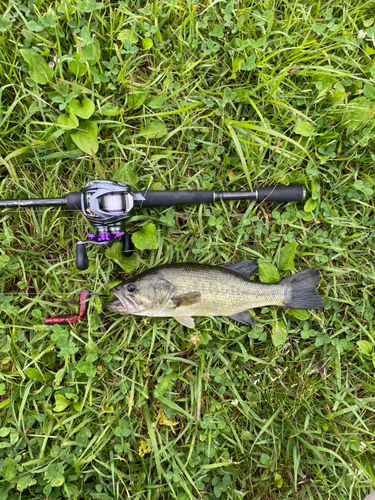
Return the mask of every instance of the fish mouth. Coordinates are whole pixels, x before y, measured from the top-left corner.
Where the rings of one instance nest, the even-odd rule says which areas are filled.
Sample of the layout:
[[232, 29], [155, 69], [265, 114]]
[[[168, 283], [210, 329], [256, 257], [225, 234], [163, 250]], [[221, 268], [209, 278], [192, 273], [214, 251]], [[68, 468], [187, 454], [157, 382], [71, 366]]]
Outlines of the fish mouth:
[[116, 299], [105, 303], [104, 306], [107, 309], [111, 311], [118, 312], [125, 312], [124, 310], [124, 306], [120, 300], [118, 299]]
[[121, 295], [120, 297], [117, 293], [113, 291], [112, 293], [117, 297], [117, 299], [107, 302], [105, 305], [106, 308], [112, 311], [124, 313], [131, 314], [138, 310], [139, 306], [133, 297]]

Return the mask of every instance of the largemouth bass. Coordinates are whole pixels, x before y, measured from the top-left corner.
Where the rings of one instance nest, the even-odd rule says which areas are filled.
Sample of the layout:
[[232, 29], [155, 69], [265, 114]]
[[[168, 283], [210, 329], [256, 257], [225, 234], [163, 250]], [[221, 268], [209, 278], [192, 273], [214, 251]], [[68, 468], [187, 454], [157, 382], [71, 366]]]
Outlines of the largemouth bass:
[[275, 284], [266, 284], [249, 281], [250, 277], [258, 271], [258, 264], [251, 260], [243, 260], [216, 266], [189, 263], [173, 264], [152, 268], [117, 286], [110, 291], [118, 298], [106, 304], [108, 309], [124, 314], [158, 317], [173, 317], [180, 323], [190, 328], [194, 327], [194, 316], [226, 316], [245, 325], [254, 325], [255, 321], [249, 309], [271, 305], [297, 309], [316, 309], [323, 306], [323, 298], [316, 292], [320, 279], [319, 271], [315, 268], [304, 270]]

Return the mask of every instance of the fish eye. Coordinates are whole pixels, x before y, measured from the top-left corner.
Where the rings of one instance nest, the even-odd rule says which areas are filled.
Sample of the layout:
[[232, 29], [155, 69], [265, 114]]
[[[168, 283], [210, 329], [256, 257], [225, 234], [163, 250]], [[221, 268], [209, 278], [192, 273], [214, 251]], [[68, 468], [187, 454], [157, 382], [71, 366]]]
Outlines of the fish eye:
[[136, 288], [135, 284], [132, 283], [127, 286], [127, 290], [131, 293], [135, 292]]

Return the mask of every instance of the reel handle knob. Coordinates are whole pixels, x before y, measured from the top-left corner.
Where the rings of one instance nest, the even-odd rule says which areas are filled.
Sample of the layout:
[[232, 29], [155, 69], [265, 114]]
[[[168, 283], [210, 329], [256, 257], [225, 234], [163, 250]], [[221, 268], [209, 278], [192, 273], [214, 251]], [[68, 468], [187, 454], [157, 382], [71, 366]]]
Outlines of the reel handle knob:
[[130, 257], [133, 255], [134, 251], [134, 245], [131, 239], [131, 234], [127, 232], [123, 234], [123, 255], [126, 257]]
[[76, 265], [77, 269], [82, 271], [87, 269], [89, 266], [89, 260], [87, 255], [86, 248], [84, 242], [80, 241], [76, 243]]

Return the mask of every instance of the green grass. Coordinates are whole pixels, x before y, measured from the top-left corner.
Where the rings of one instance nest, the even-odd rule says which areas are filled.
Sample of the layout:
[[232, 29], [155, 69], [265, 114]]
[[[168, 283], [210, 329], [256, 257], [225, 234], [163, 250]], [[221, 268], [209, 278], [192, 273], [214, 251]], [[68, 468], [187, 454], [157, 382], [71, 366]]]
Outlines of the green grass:
[[[297, 181], [307, 186], [307, 204], [235, 204], [138, 211], [127, 225], [133, 233], [149, 222], [155, 224], [159, 248], [137, 252], [135, 262], [117, 264], [112, 254], [90, 246], [90, 270], [81, 274], [75, 268], [75, 242], [83, 238], [90, 226], [81, 215], [60, 210], [1, 211], [0, 237], [0, 499], [183, 499], [362, 500], [375, 486], [374, 461], [375, 444], [374, 226], [375, 67], [374, 62], [375, 8], [373, 2], [283, 1], [196, 2], [163, 0], [146, 4], [133, 1], [21, 1], [0, 5], [0, 198], [59, 197], [81, 189], [90, 180], [103, 178], [132, 183], [135, 188], [236, 190]], [[325, 298], [325, 309], [298, 316], [272, 307], [254, 311], [258, 322], [253, 330], [223, 318], [198, 318], [193, 332], [168, 319], [122, 317], [102, 310], [100, 298], [90, 298], [88, 320], [68, 328], [44, 326], [43, 317], [77, 308], [56, 303], [75, 298], [82, 287], [105, 294], [111, 283], [129, 275], [123, 269], [141, 270], [157, 264], [186, 261], [216, 264], [247, 257], [273, 264], [283, 277], [309, 267], [318, 267], [322, 276], [320, 292]], [[89, 119], [93, 131], [85, 144], [59, 124], [71, 99], [89, 98], [96, 107]], [[297, 242], [293, 270], [282, 270], [281, 259], [286, 244]], [[278, 320], [288, 334], [279, 347], [273, 329]], [[190, 335], [201, 337], [186, 360], [175, 355], [191, 346]], [[78, 116], [81, 129], [87, 118]]]

